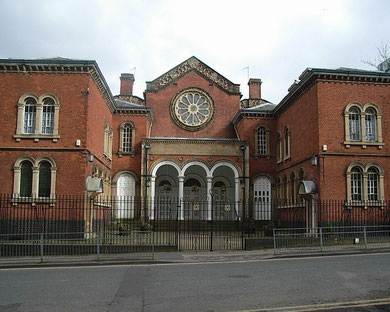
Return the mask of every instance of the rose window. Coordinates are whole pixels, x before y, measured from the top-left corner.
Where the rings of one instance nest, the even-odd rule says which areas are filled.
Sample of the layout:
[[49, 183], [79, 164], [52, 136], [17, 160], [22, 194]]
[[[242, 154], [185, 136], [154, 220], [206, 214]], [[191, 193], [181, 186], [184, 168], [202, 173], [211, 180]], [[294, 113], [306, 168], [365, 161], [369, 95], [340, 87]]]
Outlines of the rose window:
[[176, 96], [173, 102], [173, 106], [171, 110], [171, 114], [178, 125], [188, 130], [194, 131], [203, 128], [211, 120], [214, 110], [213, 103], [210, 97], [204, 92], [200, 90], [196, 89], [190, 89], [182, 92]]

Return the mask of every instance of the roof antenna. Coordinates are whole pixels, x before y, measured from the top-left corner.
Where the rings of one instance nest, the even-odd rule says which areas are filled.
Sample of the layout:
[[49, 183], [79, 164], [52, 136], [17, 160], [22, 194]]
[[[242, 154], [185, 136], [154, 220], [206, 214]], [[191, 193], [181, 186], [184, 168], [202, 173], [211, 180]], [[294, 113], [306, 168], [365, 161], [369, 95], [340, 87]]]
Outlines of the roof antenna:
[[130, 72], [134, 71], [133, 72], [134, 77], [135, 75], [136, 67], [132, 67], [134, 68], [130, 69]]
[[246, 67], [241, 70], [247, 70], [247, 79], [249, 82], [249, 66]]

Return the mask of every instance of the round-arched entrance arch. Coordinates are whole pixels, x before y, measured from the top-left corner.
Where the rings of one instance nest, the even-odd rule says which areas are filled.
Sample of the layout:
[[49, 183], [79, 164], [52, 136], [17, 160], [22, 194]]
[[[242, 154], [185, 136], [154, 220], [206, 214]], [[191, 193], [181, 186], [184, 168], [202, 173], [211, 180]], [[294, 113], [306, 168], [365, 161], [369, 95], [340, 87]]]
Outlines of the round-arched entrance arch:
[[253, 204], [253, 215], [255, 220], [271, 220], [271, 183], [268, 177], [264, 176], [260, 176], [254, 180]]
[[117, 199], [118, 197], [117, 204], [117, 218], [122, 219], [130, 219], [134, 218], [134, 207], [135, 185], [135, 179], [131, 174], [127, 173], [122, 173], [119, 177], [117, 181]]

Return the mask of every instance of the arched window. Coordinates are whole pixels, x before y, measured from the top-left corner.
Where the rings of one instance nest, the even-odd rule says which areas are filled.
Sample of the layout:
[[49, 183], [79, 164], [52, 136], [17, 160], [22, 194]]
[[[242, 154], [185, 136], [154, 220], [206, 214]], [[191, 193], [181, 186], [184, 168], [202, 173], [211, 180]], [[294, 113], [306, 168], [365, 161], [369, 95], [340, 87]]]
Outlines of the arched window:
[[51, 98], [45, 98], [43, 101], [42, 123], [42, 134], [53, 134], [54, 128], [55, 107], [55, 103], [53, 99]]
[[295, 202], [297, 198], [297, 184], [296, 175], [294, 171], [293, 171], [290, 176], [291, 193], [291, 199]]
[[32, 94], [25, 94], [18, 100], [18, 112], [16, 133], [13, 137], [18, 141], [25, 138], [32, 138], [37, 141], [49, 138], [56, 142], [59, 137], [58, 132], [59, 124], [59, 101], [54, 95], [48, 94], [44, 94], [39, 97]]
[[30, 197], [34, 198], [38, 197], [43, 198], [55, 196], [56, 183], [56, 166], [54, 160], [48, 157], [44, 157], [36, 159], [29, 156], [23, 156], [16, 161], [14, 167], [14, 183], [13, 192], [15, 197]]
[[22, 197], [31, 197], [32, 195], [32, 187], [33, 173], [33, 169], [32, 171], [33, 166], [31, 162], [26, 160], [21, 163], [20, 168], [20, 193], [18, 194]]
[[124, 122], [120, 127], [120, 133], [119, 148], [119, 152], [124, 154], [129, 153], [134, 153], [134, 142], [135, 136], [134, 138], [135, 133], [135, 129], [134, 125], [130, 122]]
[[290, 131], [289, 126], [285, 126], [284, 131], [284, 158], [286, 159], [290, 157], [290, 147], [291, 149], [290, 140]]
[[38, 197], [50, 197], [51, 187], [51, 165], [48, 161], [44, 161], [39, 164], [39, 174], [38, 193]]
[[384, 200], [384, 171], [380, 165], [376, 163], [371, 163], [364, 165], [361, 163], [351, 163], [347, 169], [347, 199], [354, 201], [372, 201], [367, 205], [371, 205], [373, 200], [375, 202]]
[[109, 125], [107, 121], [106, 121], [104, 125], [104, 134], [103, 149], [103, 153], [110, 161], [112, 158], [112, 147], [113, 133], [112, 129]]
[[375, 167], [370, 167], [367, 172], [367, 181], [368, 185], [367, 186], [368, 194], [367, 199], [371, 201], [374, 201], [379, 200], [379, 172], [377, 168]]
[[268, 155], [268, 132], [266, 127], [264, 126], [259, 126], [257, 129], [256, 137], [257, 155], [263, 156]]
[[350, 141], [360, 141], [361, 139], [361, 122], [360, 117], [361, 119], [361, 114], [360, 110], [356, 107], [351, 107], [349, 111], [349, 137]]
[[280, 132], [278, 132], [277, 145], [277, 162], [281, 162], [282, 160], [282, 141]]
[[366, 141], [370, 141], [373, 142], [377, 141], [377, 116], [376, 112], [373, 108], [369, 107], [365, 112], [365, 129]]
[[382, 148], [383, 144], [382, 136], [381, 111], [379, 107], [373, 103], [369, 103], [364, 106], [358, 103], [351, 103], [344, 109], [345, 127], [345, 144], [347, 148], [351, 145], [361, 145], [364, 149], [368, 146], [378, 146], [378, 148]]
[[24, 110], [24, 134], [33, 134], [35, 133], [36, 123], [36, 119], [37, 103], [35, 99], [31, 97], [27, 97], [25, 101]]
[[363, 199], [362, 188], [362, 182], [363, 178], [362, 169], [356, 166], [351, 169], [351, 200], [358, 201], [362, 200]]

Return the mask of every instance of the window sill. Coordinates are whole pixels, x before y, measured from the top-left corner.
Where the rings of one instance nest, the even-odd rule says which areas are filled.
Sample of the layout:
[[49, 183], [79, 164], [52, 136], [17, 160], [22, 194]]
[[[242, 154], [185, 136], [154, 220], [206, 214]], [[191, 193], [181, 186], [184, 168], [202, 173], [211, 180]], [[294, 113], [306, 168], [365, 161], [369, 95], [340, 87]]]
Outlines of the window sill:
[[254, 154], [253, 156], [255, 159], [262, 158], [270, 159], [272, 157], [268, 154]]
[[381, 209], [383, 209], [387, 206], [385, 201], [384, 200], [370, 201], [355, 201], [349, 200], [345, 203], [345, 207], [348, 209], [352, 209], [354, 207], [361, 207], [365, 209], [367, 209], [370, 207], [377, 207]]
[[17, 142], [21, 141], [21, 139], [32, 139], [36, 142], [39, 142], [40, 139], [51, 139], [54, 141], [52, 142], [57, 142], [60, 137], [60, 135], [53, 135], [35, 134], [18, 134], [14, 135], [14, 137]]
[[360, 146], [364, 149], [368, 147], [366, 146], [377, 146], [379, 150], [380, 148], [381, 150], [384, 145], [386, 145], [382, 142], [378, 142], [362, 141], [344, 141], [343, 145], [344, 144], [346, 148], [349, 148], [351, 145], [356, 146]]
[[37, 204], [50, 204], [50, 206], [54, 206], [56, 203], [56, 199], [52, 197], [53, 198], [47, 197], [24, 197], [14, 196], [11, 201], [12, 201], [13, 205], [16, 205], [20, 203], [28, 203], [32, 205], [30, 206], [34, 206]]
[[281, 204], [276, 207], [279, 209], [286, 209], [299, 208], [303, 208], [305, 207], [305, 203], [295, 203], [293, 204]]
[[128, 152], [119, 151], [117, 154], [119, 157], [126, 156], [130, 156], [134, 157], [135, 153], [135, 152], [132, 151]]

